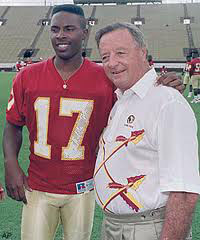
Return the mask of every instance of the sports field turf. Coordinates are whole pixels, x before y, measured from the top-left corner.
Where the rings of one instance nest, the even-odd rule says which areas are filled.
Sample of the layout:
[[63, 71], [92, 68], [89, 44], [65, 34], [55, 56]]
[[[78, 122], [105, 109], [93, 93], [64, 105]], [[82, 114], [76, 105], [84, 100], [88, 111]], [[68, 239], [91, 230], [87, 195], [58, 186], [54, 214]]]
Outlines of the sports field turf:
[[[0, 240], [20, 240], [20, 226], [21, 210], [22, 204], [13, 200], [6, 198], [6, 200], [0, 203]], [[9, 90], [11, 85], [12, 79], [15, 73], [8, 73], [0, 72], [0, 127], [1, 125], [0, 132], [0, 141], [1, 142], [3, 131], [3, 127], [5, 123], [5, 110], [7, 105], [7, 101], [9, 96]], [[100, 240], [100, 230], [102, 218], [102, 213], [100, 209], [96, 207], [94, 223], [92, 236], [91, 240]], [[20, 153], [20, 163], [23, 169], [26, 171], [28, 164], [28, 146], [29, 146], [28, 142], [27, 133], [26, 129], [24, 129], [24, 141], [22, 149]], [[200, 201], [196, 208], [195, 215], [193, 221], [193, 240], [200, 240]], [[0, 182], [4, 183], [3, 160], [3, 156], [1, 144], [0, 144]], [[200, 126], [200, 104], [192, 104], [192, 107], [195, 112], [199, 128]], [[62, 240], [62, 230], [60, 227], [57, 232], [55, 240]], [[200, 142], [200, 133], [198, 133], [198, 138]]]

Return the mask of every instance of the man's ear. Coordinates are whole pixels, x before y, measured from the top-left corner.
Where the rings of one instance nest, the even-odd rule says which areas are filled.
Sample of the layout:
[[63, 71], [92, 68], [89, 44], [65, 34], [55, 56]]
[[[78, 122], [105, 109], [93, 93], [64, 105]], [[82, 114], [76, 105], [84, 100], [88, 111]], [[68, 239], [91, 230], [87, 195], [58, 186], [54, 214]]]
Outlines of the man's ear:
[[146, 48], [142, 48], [142, 55], [145, 60], [147, 60], [147, 56], [148, 52]]
[[83, 31], [83, 35], [82, 40], [85, 40], [87, 38], [88, 34], [88, 29], [84, 29]]

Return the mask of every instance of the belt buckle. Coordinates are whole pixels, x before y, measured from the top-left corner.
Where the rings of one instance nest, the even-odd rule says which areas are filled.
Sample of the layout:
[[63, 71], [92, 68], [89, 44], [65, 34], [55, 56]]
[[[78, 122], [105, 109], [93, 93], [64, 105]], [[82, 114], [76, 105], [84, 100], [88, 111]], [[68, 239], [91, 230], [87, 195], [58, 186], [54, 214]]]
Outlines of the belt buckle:
[[141, 219], [144, 220], [145, 220], [146, 216], [143, 214], [142, 216], [141, 214]]

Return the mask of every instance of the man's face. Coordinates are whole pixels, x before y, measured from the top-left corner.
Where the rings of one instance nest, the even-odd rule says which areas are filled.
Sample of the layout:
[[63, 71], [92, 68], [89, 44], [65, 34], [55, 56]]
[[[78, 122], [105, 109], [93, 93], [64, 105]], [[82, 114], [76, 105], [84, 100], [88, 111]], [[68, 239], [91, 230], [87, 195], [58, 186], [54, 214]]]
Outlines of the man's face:
[[149, 69], [148, 62], [146, 59], [146, 48], [140, 48], [137, 43], [127, 29], [119, 29], [114, 31], [107, 33], [101, 37], [99, 45], [99, 51], [101, 56], [104, 69], [106, 74], [110, 80], [114, 83], [116, 87], [124, 91], [128, 89], [134, 85], [145, 73]]
[[52, 45], [56, 53], [57, 57], [58, 57], [64, 60], [69, 60], [73, 58], [75, 56], [79, 54], [81, 55], [82, 49], [82, 41], [85, 37], [86, 35], [86, 30], [81, 29], [80, 22], [80, 16], [66, 12], [60, 12], [53, 15], [51, 22], [51, 39]]

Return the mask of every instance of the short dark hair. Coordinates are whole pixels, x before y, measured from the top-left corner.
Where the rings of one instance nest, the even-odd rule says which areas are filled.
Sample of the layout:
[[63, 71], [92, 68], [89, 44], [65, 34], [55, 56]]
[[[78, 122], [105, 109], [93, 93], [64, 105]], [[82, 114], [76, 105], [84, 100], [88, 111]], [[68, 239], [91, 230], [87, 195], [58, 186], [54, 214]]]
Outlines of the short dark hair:
[[86, 21], [83, 9], [79, 6], [72, 4], [63, 4], [61, 5], [57, 5], [53, 8], [51, 16], [55, 15], [55, 14], [63, 11], [66, 12], [78, 15], [79, 17], [80, 15], [80, 25], [82, 29], [85, 29], [86, 27]]
[[76, 5], [72, 4], [64, 4], [62, 5], [58, 5], [53, 8], [52, 12], [52, 16], [57, 13], [63, 11], [75, 14], [80, 16], [85, 17], [84, 14], [83, 9], [80, 7]]

